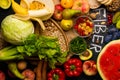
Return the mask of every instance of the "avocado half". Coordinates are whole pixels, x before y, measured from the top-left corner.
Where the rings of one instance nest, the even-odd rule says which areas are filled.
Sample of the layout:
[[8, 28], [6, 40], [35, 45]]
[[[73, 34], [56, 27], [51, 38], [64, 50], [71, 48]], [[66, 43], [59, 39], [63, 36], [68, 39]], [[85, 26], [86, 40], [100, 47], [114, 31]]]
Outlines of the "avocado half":
[[11, 5], [11, 0], [0, 0], [0, 7], [3, 9], [8, 9]]
[[79, 58], [82, 60], [87, 60], [91, 58], [93, 54], [91, 50], [89, 49], [86, 50], [86, 51], [79, 55]]

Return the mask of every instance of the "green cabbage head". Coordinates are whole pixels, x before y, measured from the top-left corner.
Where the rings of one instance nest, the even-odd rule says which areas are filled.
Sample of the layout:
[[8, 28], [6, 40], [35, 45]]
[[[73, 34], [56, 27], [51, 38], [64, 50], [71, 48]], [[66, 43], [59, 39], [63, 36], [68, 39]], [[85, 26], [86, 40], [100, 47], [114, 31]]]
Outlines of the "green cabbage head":
[[5, 17], [1, 23], [1, 28], [2, 34], [5, 40], [10, 43], [16, 45], [22, 45], [24, 40], [31, 34], [34, 33], [34, 26], [32, 22], [33, 21], [28, 20], [24, 21], [18, 19], [14, 17], [12, 16], [14, 15], [7, 15], [9, 16]]

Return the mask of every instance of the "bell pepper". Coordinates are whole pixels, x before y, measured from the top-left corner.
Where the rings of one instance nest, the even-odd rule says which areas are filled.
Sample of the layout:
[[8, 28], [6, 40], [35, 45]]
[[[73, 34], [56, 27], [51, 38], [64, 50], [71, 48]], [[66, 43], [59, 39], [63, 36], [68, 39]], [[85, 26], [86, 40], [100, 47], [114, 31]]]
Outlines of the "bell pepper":
[[75, 77], [79, 76], [82, 72], [82, 61], [80, 59], [76, 58], [72, 58], [70, 59], [64, 63], [65, 74], [69, 77]]
[[58, 68], [54, 68], [56, 69], [52, 69], [49, 73], [48, 71], [47, 77], [48, 79], [46, 80], [65, 80], [65, 73], [61, 70], [63, 69]]

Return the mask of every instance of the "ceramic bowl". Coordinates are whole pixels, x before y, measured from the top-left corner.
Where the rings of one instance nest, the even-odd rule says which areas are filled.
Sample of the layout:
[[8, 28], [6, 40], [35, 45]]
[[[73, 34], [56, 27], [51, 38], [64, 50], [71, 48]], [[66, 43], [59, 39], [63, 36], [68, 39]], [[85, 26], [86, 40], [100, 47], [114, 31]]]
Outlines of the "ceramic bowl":
[[84, 38], [88, 37], [93, 33], [94, 29], [94, 23], [92, 19], [88, 16], [80, 16], [76, 18], [74, 24], [75, 22], [73, 29], [75, 32], [76, 33], [81, 37]]

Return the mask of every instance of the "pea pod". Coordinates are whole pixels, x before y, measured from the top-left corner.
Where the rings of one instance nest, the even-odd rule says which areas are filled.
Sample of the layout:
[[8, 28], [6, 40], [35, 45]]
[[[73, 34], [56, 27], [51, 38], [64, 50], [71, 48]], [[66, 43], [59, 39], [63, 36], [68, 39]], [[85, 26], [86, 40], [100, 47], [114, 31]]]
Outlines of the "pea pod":
[[8, 62], [8, 67], [11, 72], [17, 77], [21, 79], [22, 79], [26, 78], [19, 72], [17, 68], [17, 64], [14, 62], [10, 62], [9, 64]]

